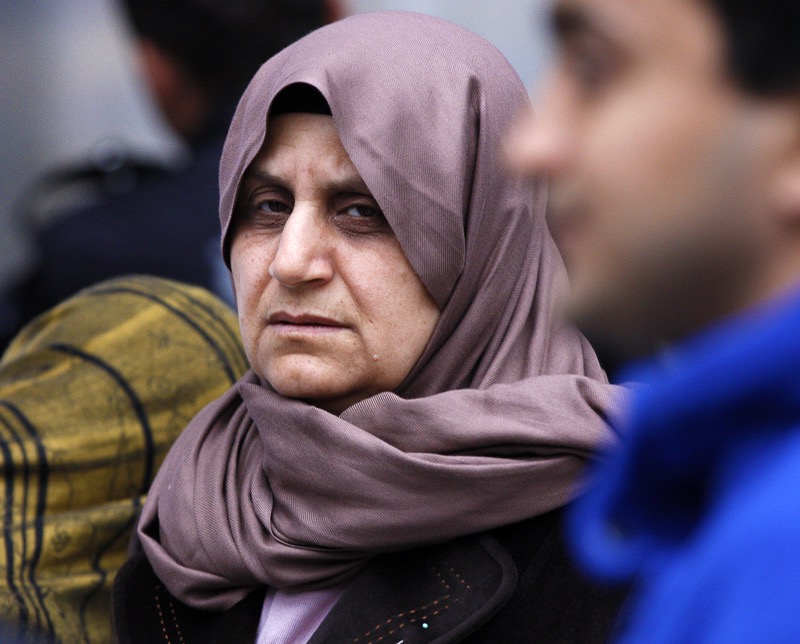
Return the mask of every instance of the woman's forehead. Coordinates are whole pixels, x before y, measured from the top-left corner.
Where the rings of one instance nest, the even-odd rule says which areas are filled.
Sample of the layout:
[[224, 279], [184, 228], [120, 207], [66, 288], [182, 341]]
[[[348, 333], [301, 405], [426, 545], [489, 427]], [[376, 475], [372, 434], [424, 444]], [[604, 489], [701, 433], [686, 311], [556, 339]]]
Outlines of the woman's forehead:
[[[499, 51], [479, 36], [439, 19], [418, 14], [393, 12], [354, 16], [311, 33], [267, 62], [249, 87], [237, 111], [221, 169], [221, 217], [224, 245], [240, 179], [264, 142], [268, 111], [282, 109], [278, 98], [303, 88], [331, 110], [341, 142], [373, 197], [383, 211], [410, 262], [440, 306], [448, 301], [464, 269], [468, 236], [473, 228], [484, 227], [485, 217], [469, 216], [469, 207], [483, 203], [489, 193], [504, 193], [503, 181], [496, 166], [499, 131], [529, 103], [523, 84]], [[506, 233], [492, 229], [493, 238]]]
[[331, 116], [291, 112], [269, 117], [265, 140], [260, 150], [245, 172], [245, 181], [254, 180], [278, 183], [304, 174], [316, 180], [318, 189], [334, 192], [370, 193], [363, 179], [342, 144]]

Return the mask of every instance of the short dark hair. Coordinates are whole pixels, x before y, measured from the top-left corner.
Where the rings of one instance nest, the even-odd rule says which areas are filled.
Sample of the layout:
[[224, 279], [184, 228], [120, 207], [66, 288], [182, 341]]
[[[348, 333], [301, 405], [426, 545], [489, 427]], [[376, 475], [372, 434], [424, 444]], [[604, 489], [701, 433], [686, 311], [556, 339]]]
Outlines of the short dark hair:
[[262, 63], [286, 46], [325, 23], [328, 17], [325, 0], [125, 0], [124, 4], [138, 35], [147, 38], [175, 58], [213, 98], [237, 97]]
[[727, 37], [730, 68], [736, 80], [744, 90], [756, 94], [782, 94], [800, 89], [800, 0], [706, 0], [721, 18]]

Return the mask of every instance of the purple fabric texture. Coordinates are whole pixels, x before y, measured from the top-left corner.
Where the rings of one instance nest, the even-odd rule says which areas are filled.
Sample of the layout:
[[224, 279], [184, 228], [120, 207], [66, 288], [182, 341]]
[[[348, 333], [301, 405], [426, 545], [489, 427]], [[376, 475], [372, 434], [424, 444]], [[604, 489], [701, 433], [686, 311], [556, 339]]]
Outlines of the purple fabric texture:
[[562, 505], [572, 497], [584, 462], [610, 434], [603, 422], [620, 392], [608, 384], [591, 348], [575, 330], [558, 322], [557, 307], [567, 285], [562, 263], [545, 226], [545, 186], [505, 174], [501, 147], [508, 129], [528, 103], [525, 88], [503, 56], [488, 41], [447, 22], [417, 13], [390, 12], [355, 16], [315, 31], [269, 60], [252, 80], [238, 107], [225, 147], [220, 175], [223, 249], [240, 179], [263, 143], [270, 104], [281, 89], [298, 82], [314, 86], [328, 100], [341, 141], [389, 221], [409, 260], [443, 312], [422, 356], [399, 388], [358, 402], [338, 416], [277, 394], [252, 372], [195, 418], [173, 447], [153, 484], [137, 535], [156, 573], [175, 596], [198, 609], [225, 609], [259, 586], [287, 589], [321, 588], [348, 580], [374, 555], [436, 542], [517, 522]]

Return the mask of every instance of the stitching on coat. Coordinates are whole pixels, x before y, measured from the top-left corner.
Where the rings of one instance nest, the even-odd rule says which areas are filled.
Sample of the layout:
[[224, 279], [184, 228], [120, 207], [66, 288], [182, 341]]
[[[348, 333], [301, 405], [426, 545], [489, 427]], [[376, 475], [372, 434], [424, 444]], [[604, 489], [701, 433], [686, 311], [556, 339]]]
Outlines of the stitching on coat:
[[471, 589], [470, 585], [466, 582], [454, 568], [448, 563], [448, 565], [447, 563], [448, 568], [460, 583], [468, 589]]
[[181, 642], [185, 644], [185, 641], [182, 635], [180, 626], [177, 617], [175, 609], [174, 604], [171, 598], [169, 600], [169, 604], [172, 616], [173, 621], [178, 637]]
[[[410, 624], [425, 618], [427, 616], [417, 617], [412, 617], [417, 613], [425, 610], [440, 603], [440, 601], [449, 599], [450, 595], [446, 595], [423, 606], [407, 611], [399, 613], [388, 619], [384, 622], [377, 625], [363, 634], [363, 635], [354, 639], [354, 643], [360, 641], [361, 637], [368, 637], [381, 629], [390, 625], [395, 619], [399, 619], [405, 617], [410, 617], [409, 622]], [[395, 628], [402, 629], [406, 624], [404, 621]]]
[[[451, 590], [450, 586], [444, 578], [440, 570], [434, 566], [432, 566], [433, 570], [440, 581], [445, 587], [449, 593]], [[452, 570], [452, 568], [448, 563], [448, 567]]]
[[[426, 614], [410, 619], [406, 622], [401, 622], [396, 628], [391, 630], [386, 635], [381, 635], [375, 640], [369, 640], [366, 644], [376, 644], [394, 633], [403, 629], [407, 625], [426, 621], [428, 618], [433, 617], [443, 612], [449, 608], [451, 604], [446, 604], [441, 608], [429, 614]], [[373, 633], [386, 625], [384, 624], [373, 629]], [[352, 641], [355, 642], [361, 638], [356, 638]], [[457, 602], [459, 598], [456, 598], [453, 603]]]
[[[441, 572], [435, 565], [431, 564], [432, 569], [448, 593], [423, 606], [396, 614], [385, 621], [368, 630], [360, 636], [353, 639], [353, 644], [357, 644], [361, 639], [376, 635], [382, 629], [388, 627], [396, 619], [409, 618], [389, 631], [384, 635], [380, 635], [376, 640], [370, 640], [365, 644], [376, 644], [397, 631], [401, 630], [407, 625], [423, 621], [440, 614], [449, 609], [451, 604], [446, 601], [451, 599], [451, 586], [445, 579]], [[460, 583], [467, 591], [471, 590], [469, 585], [448, 562], [448, 568]], [[436, 607], [433, 612], [416, 616], [420, 612]], [[452, 604], [458, 603], [461, 597], [456, 597], [452, 599]], [[443, 606], [439, 606], [441, 602], [445, 602]]]
[[158, 592], [154, 593], [154, 598], [162, 629], [165, 641], [169, 644], [170, 640], [167, 631], [161, 606], [158, 595]]

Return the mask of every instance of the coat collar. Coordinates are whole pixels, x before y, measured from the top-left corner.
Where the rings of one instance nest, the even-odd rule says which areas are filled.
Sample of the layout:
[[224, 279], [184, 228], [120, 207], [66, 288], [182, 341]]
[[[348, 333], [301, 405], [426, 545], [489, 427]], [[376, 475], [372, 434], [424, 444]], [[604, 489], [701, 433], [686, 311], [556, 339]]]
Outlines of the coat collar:
[[517, 570], [511, 555], [490, 535], [467, 537], [442, 545], [382, 556], [370, 563], [353, 581], [308, 644], [321, 644], [325, 642], [351, 642], [355, 644], [411, 644], [415, 642], [433, 642], [442, 643], [460, 640], [476, 630], [498, 612], [513, 593], [517, 582]]
[[[511, 554], [492, 535], [469, 536], [446, 544], [385, 555], [372, 560], [356, 577], [311, 639], [312, 644], [339, 642], [392, 644], [422, 642], [450, 642], [462, 640], [494, 616], [513, 594], [517, 583], [517, 570]], [[205, 642], [254, 641], [264, 595], [264, 590], [256, 591], [227, 611], [216, 613], [192, 609], [171, 596], [155, 575], [144, 554], [140, 553], [128, 561], [118, 573], [113, 596], [115, 630], [119, 643], [180, 641]]]

